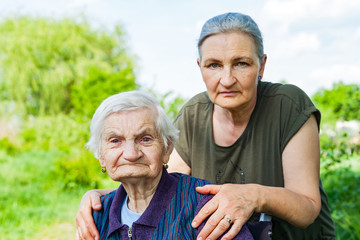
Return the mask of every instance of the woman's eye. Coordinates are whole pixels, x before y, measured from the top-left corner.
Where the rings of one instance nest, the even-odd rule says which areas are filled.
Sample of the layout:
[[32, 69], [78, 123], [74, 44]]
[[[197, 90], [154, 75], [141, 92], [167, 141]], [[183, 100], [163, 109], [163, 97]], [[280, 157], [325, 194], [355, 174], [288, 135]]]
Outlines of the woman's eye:
[[150, 137], [143, 137], [142, 139], [141, 137], [141, 142], [145, 144], [147, 144], [151, 142], [152, 140], [152, 138]]
[[215, 69], [213, 68], [218, 68], [219, 66], [220, 65], [216, 63], [212, 63], [208, 65], [208, 68]]
[[121, 142], [117, 139], [111, 139], [110, 142], [115, 144]]
[[239, 62], [235, 65], [238, 66], [248, 66], [249, 64], [245, 62]]

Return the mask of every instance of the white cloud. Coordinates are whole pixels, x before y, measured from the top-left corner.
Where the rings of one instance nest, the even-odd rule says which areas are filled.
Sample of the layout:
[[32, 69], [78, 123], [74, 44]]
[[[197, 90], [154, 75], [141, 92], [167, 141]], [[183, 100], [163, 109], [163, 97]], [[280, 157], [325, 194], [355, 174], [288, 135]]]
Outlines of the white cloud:
[[71, 8], [75, 8], [82, 7], [89, 5], [92, 5], [99, 2], [99, 0], [77, 0], [70, 2], [67, 7]]
[[341, 64], [337, 65], [332, 65], [325, 67], [314, 69], [310, 74], [311, 79], [319, 79], [317, 80], [326, 79], [321, 83], [330, 82], [336, 82], [342, 80], [340, 81], [347, 82], [360, 82], [360, 70], [359, 66], [351, 65], [346, 65]]
[[265, 2], [263, 10], [263, 14], [267, 20], [266, 25], [267, 28], [274, 30], [278, 33], [287, 33], [293, 23], [297, 23], [313, 21], [314, 24], [320, 20], [325, 22], [332, 21], [336, 18], [338, 19], [347, 18], [350, 16], [357, 16], [360, 11], [360, 0], [294, 0], [290, 1], [276, 0], [270, 0]]
[[321, 45], [321, 43], [316, 33], [310, 33], [302, 32], [292, 36], [288, 36], [287, 38], [283, 38], [278, 44], [273, 54], [275, 58], [285, 58], [290, 57], [309, 52], [313, 52], [317, 50], [318, 50]]
[[266, 13], [274, 19], [277, 20], [293, 21], [299, 18], [312, 16], [314, 17], [318, 16], [323, 17], [340, 17], [345, 15], [349, 12], [354, 12], [360, 10], [360, 1], [356, 0], [294, 0], [290, 1], [274, 0], [270, 0], [265, 3], [264, 8], [264, 12]]
[[287, 1], [275, 0], [271, 0], [267, 2], [266, 2], [264, 7], [264, 11], [275, 20], [290, 21], [303, 16], [307, 14], [312, 11], [317, 10], [322, 4], [323, 0], [299, 0]]
[[360, 1], [356, 0], [334, 0], [330, 1], [326, 1], [323, 6], [324, 8], [324, 12], [320, 14], [330, 17], [340, 17], [344, 16], [348, 13], [351, 12], [358, 13], [360, 9]]
[[360, 40], [360, 26], [356, 31], [354, 35], [354, 37]]

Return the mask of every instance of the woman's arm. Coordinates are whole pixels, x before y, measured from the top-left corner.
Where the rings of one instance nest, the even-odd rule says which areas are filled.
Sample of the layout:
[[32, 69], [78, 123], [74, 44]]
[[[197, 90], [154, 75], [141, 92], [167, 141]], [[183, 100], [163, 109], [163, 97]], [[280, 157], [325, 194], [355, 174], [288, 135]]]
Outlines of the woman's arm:
[[173, 151], [170, 156], [170, 159], [168, 165], [169, 165], [168, 172], [177, 172], [186, 174], [190, 175], [191, 173], [191, 169], [185, 162], [177, 152], [174, 148]]
[[280, 218], [288, 222], [297, 227], [305, 228], [313, 222], [320, 212], [321, 204], [319, 189], [319, 176], [320, 154], [318, 128], [314, 115], [312, 116], [292, 138], [285, 148], [282, 155], [283, 161], [284, 187], [269, 187], [256, 184], [241, 184], [209, 185], [197, 188], [198, 192], [204, 194], [216, 194], [214, 198], [207, 203], [200, 211], [194, 219], [193, 223], [193, 227], [197, 227], [203, 220], [210, 216], [205, 226], [198, 236], [205, 240], [209, 236], [212, 240], [217, 238], [231, 226], [224, 218], [226, 216], [231, 218], [233, 222], [230, 231], [223, 237], [230, 240], [239, 232], [241, 228], [254, 212], [263, 212]]
[[[264, 194], [264, 202], [262, 210], [285, 220], [296, 227], [305, 228], [313, 222], [319, 214], [321, 207], [321, 202], [319, 189], [320, 167], [320, 150], [318, 128], [314, 115], [313, 115], [290, 141], [285, 148], [282, 155], [283, 161], [284, 185], [284, 189], [269, 189], [266, 191], [273, 191], [273, 194]], [[277, 204], [272, 201], [277, 199]]]
[[92, 209], [96, 210], [100, 210], [102, 206], [101, 205], [100, 196], [109, 193], [115, 189], [97, 189], [95, 190], [91, 190], [86, 192], [82, 198], [76, 217], [76, 240], [92, 240], [99, 239], [99, 233], [95, 225], [92, 214]]

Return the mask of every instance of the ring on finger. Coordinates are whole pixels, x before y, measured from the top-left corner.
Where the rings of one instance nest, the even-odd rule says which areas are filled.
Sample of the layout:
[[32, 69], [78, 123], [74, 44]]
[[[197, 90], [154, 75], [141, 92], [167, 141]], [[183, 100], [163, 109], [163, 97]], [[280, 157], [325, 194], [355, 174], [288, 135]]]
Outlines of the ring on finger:
[[224, 216], [224, 219], [230, 224], [231, 224], [234, 222], [230, 219], [232, 218], [227, 217], [229, 216]]

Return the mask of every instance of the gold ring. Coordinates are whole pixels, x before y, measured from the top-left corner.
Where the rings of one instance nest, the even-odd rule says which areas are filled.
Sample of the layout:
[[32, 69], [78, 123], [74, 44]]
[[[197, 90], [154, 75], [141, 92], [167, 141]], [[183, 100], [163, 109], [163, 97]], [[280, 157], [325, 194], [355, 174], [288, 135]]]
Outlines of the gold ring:
[[225, 216], [224, 219], [228, 222], [230, 223], [228, 224], [232, 224], [233, 223], [231, 219], [229, 217]]

